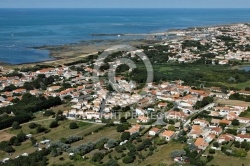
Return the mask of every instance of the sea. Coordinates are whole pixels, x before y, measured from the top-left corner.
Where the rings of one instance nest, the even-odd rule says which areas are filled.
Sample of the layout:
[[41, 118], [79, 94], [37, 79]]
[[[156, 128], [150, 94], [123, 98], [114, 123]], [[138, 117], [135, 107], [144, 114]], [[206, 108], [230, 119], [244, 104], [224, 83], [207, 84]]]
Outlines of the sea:
[[117, 36], [93, 36], [90, 34], [96, 34], [139, 33], [145, 33], [162, 32], [171, 29], [182, 29], [190, 27], [207, 26], [250, 22], [250, 9], [0, 9], [0, 62], [14, 64], [18, 64], [45, 61], [53, 59], [49, 56], [49, 51], [45, 50], [34, 49], [33, 47], [48, 45], [60, 45], [84, 41], [110, 39], [117, 39]]

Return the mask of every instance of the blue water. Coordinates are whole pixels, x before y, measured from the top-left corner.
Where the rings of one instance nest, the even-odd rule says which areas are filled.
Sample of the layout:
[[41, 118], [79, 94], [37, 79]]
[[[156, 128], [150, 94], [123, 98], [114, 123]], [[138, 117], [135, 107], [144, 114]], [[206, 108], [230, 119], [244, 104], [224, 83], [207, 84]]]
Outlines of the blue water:
[[34, 46], [53, 45], [58, 45], [67, 43], [78, 42], [84, 40], [104, 39], [105, 37], [100, 36], [96, 37], [91, 36], [91, 33], [142, 33], [157, 32], [175, 28], [184, 28], [196, 26], [202, 26], [224, 24], [244, 22], [250, 22], [250, 9], [0, 9], [0, 61], [14, 64], [43, 61], [51, 59], [48, 51], [42, 51], [29, 48]]

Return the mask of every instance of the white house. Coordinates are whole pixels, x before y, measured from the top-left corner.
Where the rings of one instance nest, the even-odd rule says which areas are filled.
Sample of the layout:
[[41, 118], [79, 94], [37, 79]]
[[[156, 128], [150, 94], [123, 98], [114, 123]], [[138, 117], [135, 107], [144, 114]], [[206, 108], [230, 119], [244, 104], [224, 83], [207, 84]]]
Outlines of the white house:
[[250, 135], [248, 134], [245, 135], [241, 134], [237, 134], [239, 135], [235, 136], [235, 141], [244, 142], [242, 141], [250, 142]]
[[152, 128], [149, 132], [149, 135], [152, 136], [154, 136], [160, 132], [160, 129], [157, 128], [156, 127]]

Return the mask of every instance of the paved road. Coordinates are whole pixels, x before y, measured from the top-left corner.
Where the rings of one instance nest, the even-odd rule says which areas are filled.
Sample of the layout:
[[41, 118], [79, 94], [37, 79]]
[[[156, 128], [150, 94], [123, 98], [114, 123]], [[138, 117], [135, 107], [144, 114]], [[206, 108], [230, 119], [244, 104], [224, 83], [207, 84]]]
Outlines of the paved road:
[[188, 120], [187, 120], [183, 126], [185, 127], [186, 126], [191, 122], [191, 117], [195, 116], [196, 115], [202, 111], [205, 110], [207, 110], [215, 105], [215, 103], [211, 103], [209, 104], [197, 111], [193, 114], [192, 114]]

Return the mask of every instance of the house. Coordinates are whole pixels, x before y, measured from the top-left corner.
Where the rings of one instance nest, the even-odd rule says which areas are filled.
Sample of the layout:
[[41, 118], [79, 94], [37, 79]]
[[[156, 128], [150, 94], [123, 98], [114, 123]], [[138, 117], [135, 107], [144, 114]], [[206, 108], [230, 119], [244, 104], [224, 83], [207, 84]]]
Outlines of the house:
[[209, 134], [206, 138], [205, 136], [205, 141], [209, 143], [216, 138], [216, 135], [214, 134]]
[[137, 122], [138, 123], [145, 123], [149, 122], [149, 117], [147, 117], [143, 115], [139, 116], [138, 115]]
[[210, 129], [210, 133], [217, 135], [217, 136], [221, 134], [223, 130], [221, 127], [214, 127]]
[[250, 118], [240, 117], [238, 117], [237, 120], [239, 120], [240, 123], [249, 123], [250, 122]]
[[168, 111], [166, 114], [166, 119], [178, 119], [184, 121], [187, 117], [187, 116], [184, 112], [180, 111]]
[[207, 127], [209, 124], [209, 122], [205, 120], [201, 119], [194, 119], [193, 122], [193, 124], [197, 124], [203, 127]]
[[149, 132], [149, 135], [152, 136], [154, 136], [160, 132], [160, 129], [157, 128], [156, 127], [152, 128]]
[[208, 127], [214, 127], [219, 126], [220, 122], [220, 119], [212, 119], [211, 121], [211, 125]]
[[143, 109], [137, 108], [134, 110], [136, 111], [136, 115], [144, 115], [145, 111]]
[[50, 92], [54, 91], [59, 90], [61, 86], [50, 86], [52, 87], [48, 87], [47, 90]]
[[235, 112], [229, 112], [227, 115], [226, 119], [229, 120], [233, 120], [237, 118], [237, 114], [236, 116]]
[[191, 131], [186, 135], [189, 137], [194, 139], [199, 137], [203, 131], [201, 126], [199, 125], [193, 125]]
[[235, 136], [235, 141], [244, 142], [242, 141], [250, 142], [250, 135], [248, 134], [242, 135], [244, 134], [237, 134], [239, 135]]
[[137, 124], [133, 126], [128, 130], [125, 130], [125, 132], [129, 132], [130, 134], [131, 135], [135, 133], [138, 133], [142, 127], [141, 125]]
[[164, 138], [165, 138], [166, 141], [170, 141], [175, 135], [175, 132], [174, 131], [166, 130], [159, 135]]
[[195, 145], [198, 149], [199, 150], [205, 150], [209, 145], [205, 140], [204, 138], [197, 138], [194, 144], [195, 144]]
[[229, 125], [231, 124], [231, 121], [224, 119], [223, 119], [219, 121], [220, 124], [224, 124]]
[[217, 140], [218, 143], [226, 142], [233, 141], [235, 138], [235, 136], [230, 134], [223, 134], [219, 136]]
[[165, 108], [167, 105], [167, 103], [161, 102], [158, 104], [158, 108]]

